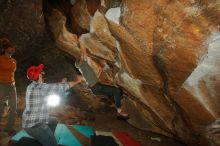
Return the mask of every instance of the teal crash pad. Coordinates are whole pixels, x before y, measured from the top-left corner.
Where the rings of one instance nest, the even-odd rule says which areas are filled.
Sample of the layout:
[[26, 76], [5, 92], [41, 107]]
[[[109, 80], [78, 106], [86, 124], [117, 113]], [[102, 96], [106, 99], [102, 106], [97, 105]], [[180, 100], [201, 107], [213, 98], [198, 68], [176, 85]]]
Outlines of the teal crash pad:
[[[55, 131], [55, 136], [57, 141], [59, 145], [74, 146], [81, 146], [80, 142], [77, 139], [70, 131], [66, 125], [64, 124], [58, 124]], [[70, 127], [72, 127], [76, 129], [79, 132], [85, 136], [89, 138], [90, 138], [91, 135], [94, 135], [94, 132], [93, 127], [80, 125], [74, 125]], [[22, 130], [19, 132], [11, 138], [14, 141], [18, 141], [23, 137], [25, 137], [34, 138], [30, 136], [23, 130]]]
[[94, 135], [94, 131], [93, 127], [89, 126], [79, 125], [73, 125], [72, 127], [85, 136], [89, 138], [90, 138], [91, 135]]
[[32, 137], [31, 136], [27, 134], [25, 130], [22, 130], [19, 132], [11, 138], [11, 140], [15, 141], [19, 141], [22, 137], [34, 138]]

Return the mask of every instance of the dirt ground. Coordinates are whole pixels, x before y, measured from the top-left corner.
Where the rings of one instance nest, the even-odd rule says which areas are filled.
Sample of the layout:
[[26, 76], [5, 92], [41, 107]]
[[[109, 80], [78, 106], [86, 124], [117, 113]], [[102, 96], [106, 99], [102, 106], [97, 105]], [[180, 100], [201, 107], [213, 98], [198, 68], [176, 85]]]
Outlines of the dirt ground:
[[[149, 132], [143, 131], [133, 127], [125, 121], [119, 120], [116, 117], [115, 109], [112, 107], [106, 107], [95, 112], [91, 110], [83, 110], [83, 108], [70, 106], [66, 105], [63, 104], [58, 107], [51, 109], [51, 115], [56, 116], [61, 124], [62, 123], [69, 125], [78, 124], [93, 126], [96, 131], [103, 131], [107, 132], [120, 131], [124, 131], [126, 132], [140, 142], [142, 146], [184, 146], [184, 145], [178, 142], [163, 136]], [[21, 117], [24, 106], [24, 101], [19, 101], [18, 104], [19, 105], [18, 110], [18, 115], [16, 119], [16, 129], [17, 131], [21, 130]], [[2, 136], [0, 141], [2, 146], [7, 146], [8, 143], [11, 137], [7, 134], [9, 133], [1, 132]], [[0, 127], [1, 131], [5, 127], [6, 123], [6, 118], [3, 118], [3, 119], [0, 124]]]

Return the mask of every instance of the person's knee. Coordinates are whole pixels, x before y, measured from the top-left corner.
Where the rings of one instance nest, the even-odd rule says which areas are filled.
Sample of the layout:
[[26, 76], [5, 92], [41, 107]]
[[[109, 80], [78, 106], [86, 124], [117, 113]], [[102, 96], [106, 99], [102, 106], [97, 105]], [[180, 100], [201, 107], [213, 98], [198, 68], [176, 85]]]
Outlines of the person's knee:
[[57, 118], [55, 117], [50, 117], [49, 123], [53, 124], [57, 124], [58, 122]]

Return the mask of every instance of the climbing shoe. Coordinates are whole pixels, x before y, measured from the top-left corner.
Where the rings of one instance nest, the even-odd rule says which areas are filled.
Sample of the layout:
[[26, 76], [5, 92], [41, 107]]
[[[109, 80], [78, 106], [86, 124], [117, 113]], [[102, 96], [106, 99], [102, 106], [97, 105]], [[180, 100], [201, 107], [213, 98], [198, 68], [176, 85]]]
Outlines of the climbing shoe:
[[129, 118], [129, 114], [126, 112], [120, 111], [122, 112], [117, 113], [117, 119], [122, 120], [128, 120]]

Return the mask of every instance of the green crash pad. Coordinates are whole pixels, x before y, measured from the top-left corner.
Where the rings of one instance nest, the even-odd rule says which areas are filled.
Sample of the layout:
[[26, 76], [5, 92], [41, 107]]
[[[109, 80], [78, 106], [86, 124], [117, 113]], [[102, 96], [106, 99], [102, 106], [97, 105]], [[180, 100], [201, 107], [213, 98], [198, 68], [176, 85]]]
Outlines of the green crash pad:
[[[55, 131], [55, 136], [57, 141], [59, 145], [72, 146], [81, 146], [80, 142], [77, 139], [69, 130], [67, 126], [64, 124], [58, 124]], [[89, 138], [90, 138], [91, 135], [94, 135], [94, 132], [93, 127], [81, 125], [74, 125], [70, 127], [72, 127], [85, 136]], [[22, 130], [15, 135], [12, 138], [13, 141], [19, 141], [22, 137], [26, 137], [33, 138], [27, 134], [24, 130]]]

